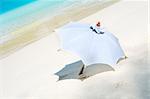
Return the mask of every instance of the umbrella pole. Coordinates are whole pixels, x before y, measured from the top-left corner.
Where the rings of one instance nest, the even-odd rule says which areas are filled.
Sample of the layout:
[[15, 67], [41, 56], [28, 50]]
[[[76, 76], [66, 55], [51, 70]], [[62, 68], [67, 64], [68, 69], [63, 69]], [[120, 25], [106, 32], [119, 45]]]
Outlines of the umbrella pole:
[[79, 75], [83, 74], [84, 68], [84, 64], [80, 72], [79, 71]]

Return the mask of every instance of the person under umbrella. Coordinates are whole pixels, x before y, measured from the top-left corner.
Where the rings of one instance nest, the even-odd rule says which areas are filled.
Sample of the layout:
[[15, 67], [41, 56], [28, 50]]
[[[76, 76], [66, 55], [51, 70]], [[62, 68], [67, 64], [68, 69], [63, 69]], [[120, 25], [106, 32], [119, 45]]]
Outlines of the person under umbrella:
[[100, 27], [101, 25], [99, 20], [95, 26], [90, 26], [90, 30], [91, 28], [95, 33], [100, 34], [104, 34], [103, 30], [102, 32]]

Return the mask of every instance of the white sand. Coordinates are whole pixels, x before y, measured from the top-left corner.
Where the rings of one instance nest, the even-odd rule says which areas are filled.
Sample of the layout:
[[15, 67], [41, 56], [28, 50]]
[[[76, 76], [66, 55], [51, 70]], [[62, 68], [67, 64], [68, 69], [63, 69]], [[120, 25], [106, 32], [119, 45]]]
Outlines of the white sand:
[[112, 32], [118, 37], [123, 48], [129, 58], [127, 60], [123, 61], [118, 64], [115, 72], [108, 72], [99, 74], [88, 79], [82, 82], [77, 80], [68, 80], [57, 82], [57, 77], [52, 74], [61, 69], [65, 64], [78, 60], [78, 57], [72, 55], [66, 52], [57, 52], [60, 43], [57, 36], [54, 33], [38, 41], [27, 46], [15, 53], [1, 60], [0, 63], [1, 76], [0, 77], [0, 99], [62, 99], [148, 99], [148, 80], [149, 80], [148, 76], [149, 70], [148, 71], [147, 56], [148, 51], [147, 48], [147, 27], [148, 21], [147, 16], [147, 2], [137, 1], [121, 1], [101, 11], [82, 20], [80, 22], [93, 23], [100, 19], [102, 23], [108, 30]]

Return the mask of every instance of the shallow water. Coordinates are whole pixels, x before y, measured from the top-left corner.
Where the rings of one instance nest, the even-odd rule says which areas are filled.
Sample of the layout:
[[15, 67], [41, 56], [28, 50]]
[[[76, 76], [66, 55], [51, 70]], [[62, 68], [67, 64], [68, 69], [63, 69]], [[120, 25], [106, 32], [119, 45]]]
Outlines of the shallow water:
[[30, 3], [38, 0], [1, 0], [0, 3], [0, 14], [3, 14], [15, 9]]
[[71, 4], [74, 1], [64, 0], [12, 0], [2, 0], [1, 5], [4, 5], [0, 7], [0, 20], [0, 36], [3, 36], [18, 28], [23, 27], [21, 26], [26, 25], [32, 23], [34, 21], [38, 20], [44, 16], [46, 16], [48, 14], [52, 14], [53, 11], [54, 13], [56, 9], [61, 9]]

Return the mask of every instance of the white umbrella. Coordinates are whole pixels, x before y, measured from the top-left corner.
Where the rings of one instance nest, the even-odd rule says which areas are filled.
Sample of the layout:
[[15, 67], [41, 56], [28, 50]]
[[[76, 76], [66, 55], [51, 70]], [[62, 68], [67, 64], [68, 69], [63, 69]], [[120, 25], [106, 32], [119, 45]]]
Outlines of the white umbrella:
[[[124, 52], [123, 51], [121, 47], [117, 38], [111, 33], [107, 31], [103, 28], [96, 28], [91, 25], [89, 24], [80, 23], [76, 22], [71, 22], [60, 28], [56, 29], [56, 31], [58, 34], [60, 38], [61, 42], [61, 48], [68, 51], [73, 53], [80, 57], [84, 64], [85, 64], [86, 68], [89, 66], [93, 66], [93, 64], [104, 64], [109, 65], [113, 67], [120, 59], [125, 58]], [[94, 28], [97, 31], [93, 31]], [[90, 27], [92, 26], [92, 28]]]

